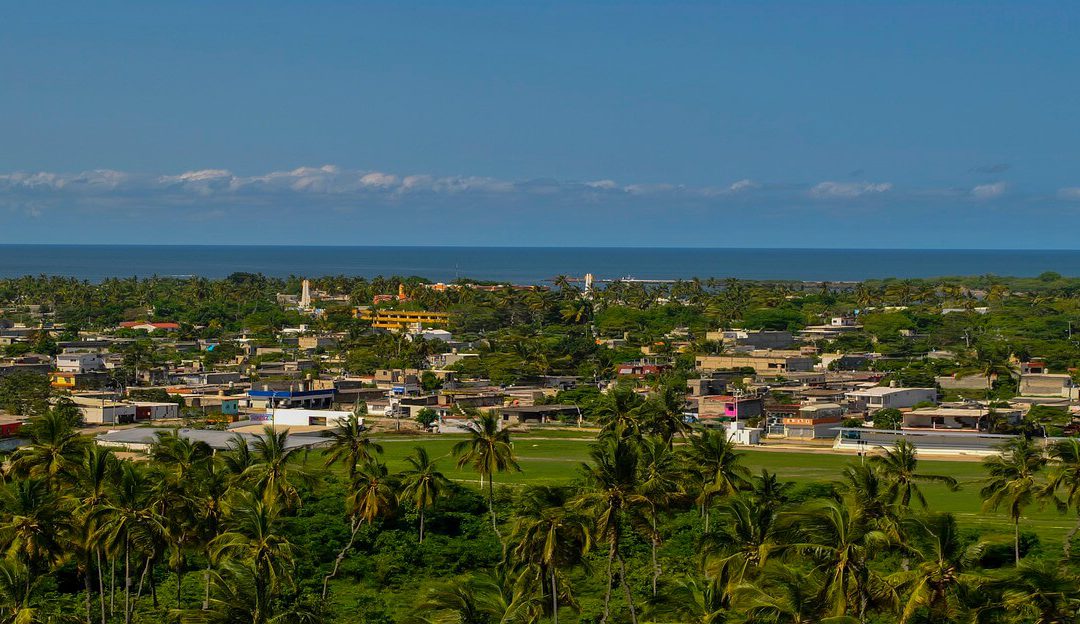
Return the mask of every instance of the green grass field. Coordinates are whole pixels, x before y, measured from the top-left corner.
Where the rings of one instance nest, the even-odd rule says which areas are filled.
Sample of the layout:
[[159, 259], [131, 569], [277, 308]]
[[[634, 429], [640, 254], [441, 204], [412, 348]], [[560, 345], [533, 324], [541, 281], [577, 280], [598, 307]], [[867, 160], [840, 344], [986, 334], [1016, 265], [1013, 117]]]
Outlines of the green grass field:
[[[566, 483], [578, 475], [581, 463], [587, 460], [589, 434], [583, 431], [572, 438], [567, 431], [563, 436], [552, 438], [543, 433], [517, 435], [514, 443], [522, 472], [499, 475], [495, 484], [509, 485]], [[961, 490], [953, 492], [941, 485], [932, 483], [921, 485], [931, 510], [955, 513], [962, 526], [1011, 533], [1011, 523], [1003, 512], [983, 511], [979, 491], [984, 473], [980, 463], [968, 461], [946, 461], [925, 459], [920, 461], [920, 470], [927, 473], [949, 475], [960, 481]], [[838, 480], [840, 471], [847, 463], [859, 460], [853, 456], [837, 454], [747, 450], [745, 464], [756, 473], [763, 467], [789, 480], [799, 483]], [[392, 472], [405, 468], [404, 459], [415, 446], [422, 445], [439, 461], [441, 470], [450, 478], [464, 482], [477, 482], [477, 476], [467, 468], [458, 469], [450, 449], [462, 436], [447, 435], [439, 437], [421, 436], [376, 436], [385, 449], [383, 457]], [[1053, 507], [1029, 507], [1021, 529], [1036, 532], [1045, 543], [1058, 543], [1075, 520], [1071, 515], [1061, 515]]]

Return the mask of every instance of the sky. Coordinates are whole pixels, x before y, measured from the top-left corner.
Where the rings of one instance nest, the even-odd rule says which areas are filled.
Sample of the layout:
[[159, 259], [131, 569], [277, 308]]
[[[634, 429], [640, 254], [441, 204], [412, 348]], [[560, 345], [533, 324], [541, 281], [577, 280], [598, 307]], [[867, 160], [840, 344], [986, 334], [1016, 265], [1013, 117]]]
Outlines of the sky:
[[0, 19], [0, 243], [250, 244], [918, 248], [1080, 248], [1080, 2], [432, 2], [189, 2], [34, 2], [6, 4]]

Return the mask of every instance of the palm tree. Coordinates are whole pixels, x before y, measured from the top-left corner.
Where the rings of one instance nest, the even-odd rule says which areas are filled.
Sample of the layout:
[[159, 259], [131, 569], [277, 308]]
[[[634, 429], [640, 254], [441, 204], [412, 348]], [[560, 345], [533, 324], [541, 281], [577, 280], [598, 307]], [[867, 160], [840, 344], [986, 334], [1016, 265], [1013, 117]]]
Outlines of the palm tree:
[[241, 476], [245, 481], [250, 482], [261, 495], [267, 505], [278, 505], [288, 509], [300, 503], [300, 496], [294, 481], [311, 481], [312, 475], [301, 467], [291, 466], [302, 457], [303, 450], [298, 447], [290, 447], [288, 443], [289, 434], [287, 430], [277, 431], [271, 426], [266, 426], [262, 435], [257, 436], [253, 444], [253, 454], [255, 463], [248, 467]]
[[385, 465], [373, 460], [364, 465], [355, 475], [345, 502], [346, 511], [350, 519], [350, 538], [336, 557], [332, 570], [324, 577], [322, 595], [324, 600], [328, 594], [329, 581], [336, 576], [342, 562], [354, 543], [357, 533], [364, 522], [371, 524], [375, 519], [390, 514], [398, 503], [395, 494], [396, 484], [389, 474]]
[[92, 520], [99, 524], [106, 546], [111, 553], [122, 552], [124, 569], [124, 624], [130, 623], [134, 607], [131, 597], [132, 582], [131, 567], [131, 556], [134, 549], [147, 541], [147, 537], [160, 531], [160, 524], [152, 498], [152, 485], [144, 468], [132, 463], [125, 463], [121, 465], [119, 477], [112, 487], [107, 502], [93, 512]]
[[713, 580], [700, 581], [696, 579], [686, 579], [674, 586], [671, 591], [662, 597], [653, 609], [669, 613], [676, 618], [674, 621], [696, 624], [725, 624], [731, 615], [730, 605], [722, 588]]
[[759, 581], [741, 585], [735, 591], [735, 604], [744, 614], [746, 624], [853, 624], [861, 620], [847, 615], [828, 616], [829, 604], [824, 598], [825, 583], [820, 572], [814, 571], [806, 572], [781, 564], [770, 564]]
[[575, 506], [589, 511], [595, 519], [595, 531], [597, 539], [606, 541], [608, 545], [607, 578], [602, 622], [606, 622], [609, 616], [610, 599], [614, 581], [613, 563], [618, 562], [620, 567], [620, 576], [632, 621], [636, 624], [637, 619], [630, 588], [627, 582], [625, 562], [620, 551], [625, 515], [634, 507], [645, 502], [636, 490], [638, 474], [639, 453], [632, 442], [623, 437], [606, 437], [599, 440], [590, 451], [591, 463], [582, 465], [586, 488], [575, 501]]
[[991, 396], [993, 389], [993, 380], [1003, 376], [1010, 377], [1018, 376], [1016, 367], [1010, 360], [1007, 349], [998, 345], [978, 345], [973, 353], [963, 364], [958, 374], [962, 375], [969, 374], [977, 374], [986, 380], [987, 399]]
[[889, 544], [887, 534], [875, 528], [859, 503], [851, 495], [840, 499], [824, 499], [811, 502], [786, 516], [783, 530], [791, 536], [791, 541], [787, 546], [788, 552], [807, 557], [825, 580], [823, 599], [831, 616], [842, 616], [854, 612], [861, 621], [871, 603], [888, 602], [895, 599], [891, 587], [868, 565], [874, 554]]
[[225, 526], [226, 530], [213, 541], [211, 552], [216, 561], [234, 561], [253, 571], [250, 622], [265, 622], [271, 613], [273, 597], [289, 580], [294, 558], [293, 546], [286, 536], [279, 532], [278, 506], [252, 494], [245, 494], [239, 498], [235, 506], [230, 507]]
[[643, 531], [650, 542], [653, 572], [652, 583], [652, 595], [656, 597], [658, 583], [662, 570], [657, 554], [662, 538], [658, 525], [660, 514], [667, 510], [673, 502], [686, 494], [681, 490], [684, 471], [670, 444], [670, 440], [657, 437], [649, 437], [642, 440], [639, 446], [640, 453], [638, 490], [646, 504], [643, 508], [643, 513], [639, 517], [646, 521]]
[[537, 621], [541, 605], [537, 597], [524, 594], [516, 589], [509, 579], [487, 575], [474, 575], [464, 578], [454, 579], [431, 588], [423, 600], [417, 605], [416, 610], [419, 615], [409, 621], [418, 624], [440, 624], [444, 622], [454, 622], [458, 624], [489, 624], [495, 622], [502, 624], [530, 624]]
[[777, 510], [767, 504], [760, 504], [743, 495], [729, 499], [719, 507], [719, 529], [706, 535], [701, 544], [700, 551], [706, 576], [716, 581], [721, 592], [729, 595], [736, 587], [753, 578], [781, 546], [777, 533]]
[[488, 506], [494, 532], [500, 536], [494, 506], [494, 491], [493, 486], [494, 474], [511, 470], [520, 471], [520, 467], [516, 460], [509, 431], [501, 428], [498, 417], [489, 411], [475, 415], [470, 423], [469, 438], [456, 443], [451, 452], [458, 457], [458, 468], [471, 464], [480, 477], [481, 489], [486, 478], [488, 485]]
[[[515, 546], [509, 554], [518, 564], [524, 566], [521, 577], [532, 574], [541, 588], [550, 582], [551, 617], [554, 624], [558, 623], [560, 591], [568, 598], [572, 598], [569, 585], [564, 583], [561, 588], [558, 582], [562, 570], [581, 564], [591, 545], [591, 535], [587, 520], [568, 507], [570, 497], [567, 490], [545, 486], [534, 486], [525, 490], [520, 498], [517, 519], [510, 540]], [[542, 588], [541, 595], [548, 593]]]
[[64, 614], [46, 613], [34, 606], [37, 591], [42, 582], [48, 578], [44, 575], [34, 575], [22, 563], [9, 559], [0, 559], [0, 624], [76, 624], [79, 618], [72, 614]]
[[0, 548], [9, 559], [23, 565], [26, 570], [25, 594], [28, 601], [32, 589], [31, 579], [44, 575], [50, 566], [58, 562], [65, 550], [64, 534], [73, 527], [69, 505], [50, 490], [48, 483], [42, 479], [28, 478], [14, 483], [0, 490], [0, 509], [4, 510], [3, 521], [0, 525]]
[[330, 466], [340, 461], [346, 464], [349, 480], [354, 477], [357, 465], [372, 460], [375, 453], [382, 454], [384, 448], [364, 434], [360, 418], [357, 414], [351, 413], [344, 421], [340, 421], [331, 434], [332, 441], [326, 452], [326, 465]]
[[75, 533], [83, 537], [84, 552], [82, 554], [88, 559], [85, 563], [87, 589], [89, 593], [91, 581], [89, 573], [91, 556], [97, 571], [101, 622], [105, 623], [105, 598], [102, 560], [102, 556], [105, 546], [103, 535], [98, 529], [94, 514], [98, 508], [106, 504], [109, 490], [113, 485], [119, 472], [119, 464], [114, 454], [109, 450], [93, 444], [85, 450], [82, 462], [75, 470], [77, 494], [75, 513], [73, 517], [76, 525]]
[[900, 623], [908, 622], [922, 610], [927, 612], [931, 621], [954, 621], [964, 613], [963, 596], [968, 589], [973, 588], [980, 579], [969, 572], [985, 551], [986, 542], [966, 544], [961, 537], [954, 515], [941, 513], [922, 517], [908, 516], [903, 521], [905, 539], [904, 551], [917, 559], [915, 566], [893, 574], [889, 579], [890, 583], [907, 593], [907, 599], [901, 613]]
[[58, 487], [56, 480], [70, 477], [72, 466], [78, 463], [89, 442], [88, 438], [79, 434], [74, 427], [71, 419], [62, 409], [51, 409], [42, 415], [31, 420], [28, 428], [32, 444], [18, 449], [11, 462], [11, 469], [14, 475], [40, 477], [46, 479], [52, 489]]
[[950, 490], [955, 491], [958, 487], [956, 479], [948, 476], [921, 473], [917, 471], [917, 453], [913, 444], [906, 440], [898, 440], [892, 449], [886, 449], [885, 455], [877, 455], [871, 458], [871, 464], [876, 466], [888, 483], [887, 499], [904, 507], [908, 507], [913, 496], [923, 508], [927, 508], [927, 501], [917, 483], [922, 482], [944, 483]]
[[701, 514], [705, 521], [705, 532], [710, 531], [710, 519], [709, 510], [713, 501], [718, 497], [728, 496], [746, 488], [749, 484], [750, 470], [741, 464], [742, 455], [736, 451], [734, 443], [729, 440], [723, 431], [704, 430], [698, 435], [690, 437], [690, 444], [681, 450], [689, 472], [695, 476], [698, 491], [697, 500]]
[[431, 460], [426, 448], [417, 445], [413, 454], [405, 458], [410, 467], [400, 474], [402, 489], [402, 498], [410, 500], [415, 504], [419, 513], [419, 542], [423, 544], [425, 523], [425, 510], [434, 505], [435, 501], [443, 495], [450, 482], [438, 469], [435, 461]]
[[1020, 564], [1020, 522], [1024, 509], [1035, 501], [1037, 494], [1043, 489], [1037, 477], [1046, 465], [1048, 460], [1041, 450], [1026, 438], [1018, 437], [1001, 446], [1001, 453], [984, 459], [984, 466], [989, 474], [985, 485], [980, 492], [984, 500], [984, 509], [996, 510], [1003, 505], [1007, 507], [1010, 518], [1014, 525], [1014, 552], [1016, 565]]
[[1053, 624], [1075, 622], [1080, 608], [1080, 580], [1074, 571], [1047, 560], [1023, 561], [1008, 575], [984, 586], [989, 592], [1000, 591], [1001, 601], [1000, 605], [1006, 612], [1014, 615], [1017, 622], [1034, 622], [1040, 624]]
[[[1070, 508], [1074, 510], [1078, 517], [1076, 522], [1066, 535], [1063, 544], [1064, 557], [1068, 558], [1071, 552], [1073, 539], [1080, 529], [1080, 438], [1066, 438], [1055, 442], [1049, 447], [1048, 452], [1052, 462], [1047, 483], [1040, 496], [1053, 499], [1059, 508], [1064, 512]], [[1058, 498], [1057, 492], [1063, 493], [1064, 500]]]
[[642, 407], [645, 402], [644, 398], [629, 386], [620, 384], [603, 393], [593, 410], [593, 414], [605, 434], [612, 435], [637, 435], [640, 429], [642, 412]]
[[180, 435], [178, 431], [166, 431], [156, 433], [156, 439], [150, 450], [150, 457], [157, 462], [170, 468], [174, 483], [179, 486], [187, 484], [192, 474], [204, 466], [213, 455], [213, 450], [205, 441], [195, 441]]

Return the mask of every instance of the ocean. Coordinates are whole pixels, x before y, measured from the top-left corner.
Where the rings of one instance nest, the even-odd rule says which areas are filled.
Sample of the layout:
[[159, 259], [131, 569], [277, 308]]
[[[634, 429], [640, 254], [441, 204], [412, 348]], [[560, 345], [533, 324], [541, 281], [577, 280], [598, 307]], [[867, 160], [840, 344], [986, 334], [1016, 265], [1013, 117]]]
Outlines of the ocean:
[[730, 278], [811, 281], [848, 281], [892, 277], [906, 278], [988, 274], [1007, 276], [1033, 276], [1049, 270], [1069, 276], [1080, 276], [1080, 250], [923, 250], [809, 249], [440, 247], [232, 246], [40, 245], [0, 245], [0, 278], [42, 274], [70, 276], [95, 282], [111, 277], [186, 276], [223, 277], [234, 272], [251, 272], [282, 277], [291, 275], [418, 276], [445, 282], [461, 277], [515, 283], [539, 283], [561, 274], [578, 277], [591, 272], [598, 279], [629, 277], [644, 279]]

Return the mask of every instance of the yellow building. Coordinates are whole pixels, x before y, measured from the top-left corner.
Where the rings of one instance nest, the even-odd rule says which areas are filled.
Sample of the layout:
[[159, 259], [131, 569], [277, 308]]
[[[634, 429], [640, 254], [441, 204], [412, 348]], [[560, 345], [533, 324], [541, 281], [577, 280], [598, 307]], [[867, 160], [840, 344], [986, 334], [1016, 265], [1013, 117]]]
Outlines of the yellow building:
[[441, 312], [357, 309], [355, 313], [356, 318], [370, 321], [373, 328], [398, 330], [416, 327], [447, 326], [450, 321], [450, 314]]
[[49, 375], [52, 386], [59, 389], [76, 389], [76, 373], [52, 372]]

